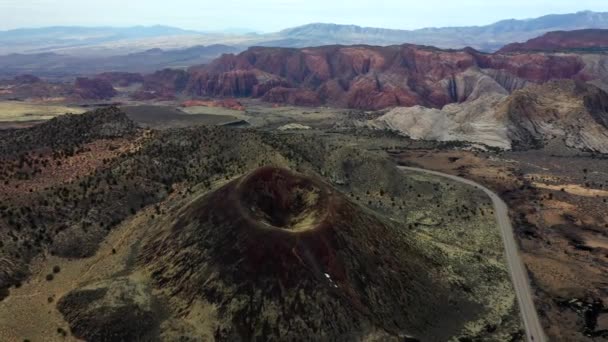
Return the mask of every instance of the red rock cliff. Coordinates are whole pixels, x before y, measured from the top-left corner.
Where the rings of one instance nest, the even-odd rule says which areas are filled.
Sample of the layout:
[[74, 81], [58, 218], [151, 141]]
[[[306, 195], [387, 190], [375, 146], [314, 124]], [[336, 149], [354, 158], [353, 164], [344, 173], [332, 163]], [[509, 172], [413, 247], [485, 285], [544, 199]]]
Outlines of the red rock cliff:
[[[483, 54], [471, 49], [453, 51], [410, 45], [383, 47], [359, 46], [330, 46], [300, 49], [276, 48], [252, 48], [238, 55], [224, 55], [208, 65], [191, 69], [185, 90], [186, 94], [193, 96], [258, 97], [271, 102], [310, 105], [324, 104], [365, 109], [377, 109], [395, 106], [407, 106], [420, 105], [435, 107], [462, 100], [462, 96], [454, 95], [468, 91], [454, 89], [459, 83], [454, 81], [466, 71], [474, 70], [479, 76], [500, 74], [501, 78], [497, 83], [522, 84], [526, 81], [540, 83], [559, 78], [587, 78], [581, 73], [585, 65], [577, 55], [554, 55], [536, 54], [514, 55]], [[514, 78], [518, 83], [507, 79]]]

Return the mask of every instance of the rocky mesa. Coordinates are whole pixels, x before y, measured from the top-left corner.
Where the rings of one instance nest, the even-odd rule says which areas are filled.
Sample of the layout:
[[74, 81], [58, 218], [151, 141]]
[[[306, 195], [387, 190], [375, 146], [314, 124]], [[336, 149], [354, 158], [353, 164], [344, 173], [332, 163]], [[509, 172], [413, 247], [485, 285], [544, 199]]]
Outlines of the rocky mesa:
[[507, 95], [500, 92], [488, 93], [476, 99], [457, 104], [450, 104], [441, 109], [425, 108], [420, 106], [395, 108], [379, 118], [367, 122], [367, 126], [397, 131], [416, 139], [425, 139], [443, 141], [468, 141], [506, 149], [527, 149], [544, 147], [550, 140], [559, 139], [568, 147], [604, 153], [608, 153], [608, 94], [594, 85], [568, 80], [560, 80], [538, 85], [531, 85]]
[[255, 47], [237, 55], [229, 54], [223, 56], [206, 66], [191, 68], [184, 91], [187, 95], [205, 97], [256, 97], [271, 102], [310, 106], [325, 105], [372, 110], [398, 106], [408, 107], [418, 105], [433, 108], [440, 108], [447, 104], [462, 102], [485, 92], [483, 85], [489, 76], [494, 85], [508, 93], [521, 88], [530, 83], [544, 83], [553, 79], [571, 79], [584, 81], [598, 79], [605, 83], [606, 74], [591, 72], [585, 59], [575, 54], [556, 54], [530, 53], [514, 55], [496, 54], [485, 54], [469, 48], [461, 50], [445, 50], [408, 44], [399, 46], [380, 47], [368, 46], [328, 46], [302, 49], [270, 48]]
[[498, 53], [516, 53], [534, 51], [542, 51], [546, 52], [574, 50], [594, 52], [608, 49], [608, 30], [604, 29], [583, 29], [585, 30], [562, 31], [556, 31], [547, 33], [539, 37], [531, 39], [523, 43], [516, 43], [508, 44], [498, 51]]

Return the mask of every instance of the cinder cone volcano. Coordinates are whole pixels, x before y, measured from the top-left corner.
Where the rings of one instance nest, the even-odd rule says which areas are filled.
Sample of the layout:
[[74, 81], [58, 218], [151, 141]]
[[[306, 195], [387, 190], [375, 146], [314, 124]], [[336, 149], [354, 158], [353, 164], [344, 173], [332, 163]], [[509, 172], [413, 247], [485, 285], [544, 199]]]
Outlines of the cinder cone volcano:
[[[278, 168], [264, 167], [229, 183], [214, 192], [203, 195], [166, 220], [166, 229], [149, 241], [140, 259], [148, 265], [158, 286], [189, 302], [200, 298], [218, 307], [219, 321], [215, 337], [220, 340], [350, 340], [378, 336], [383, 340], [400, 339], [405, 335], [440, 337], [455, 333], [465, 319], [457, 314], [455, 306], [463, 303], [448, 300], [449, 289], [434, 270], [434, 260], [421, 251], [405, 230], [361, 207], [321, 180]], [[439, 317], [450, 325], [440, 326]]]

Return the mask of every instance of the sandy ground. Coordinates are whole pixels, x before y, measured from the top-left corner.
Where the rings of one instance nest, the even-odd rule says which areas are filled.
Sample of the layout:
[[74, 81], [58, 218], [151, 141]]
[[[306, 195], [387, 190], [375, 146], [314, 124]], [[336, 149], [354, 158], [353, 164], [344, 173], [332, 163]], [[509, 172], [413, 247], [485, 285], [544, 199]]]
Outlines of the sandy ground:
[[[608, 298], [605, 294], [605, 285], [608, 281], [608, 215], [608, 204], [604, 201], [608, 195], [608, 175], [604, 171], [608, 165], [608, 160], [581, 157], [578, 153], [556, 155], [541, 151], [497, 155], [480, 152], [458, 151], [417, 150], [405, 151], [395, 157], [398, 161], [469, 178], [503, 193], [503, 197], [508, 198], [512, 218], [523, 217], [530, 226], [514, 224], [524, 263], [530, 272], [533, 285], [537, 290], [535, 300], [542, 303], [544, 310], [541, 318], [546, 332], [550, 335], [548, 340], [579, 341], [592, 341], [581, 334], [585, 320], [581, 313], [555, 305], [556, 301], [563, 300], [593, 298], [608, 302]], [[607, 315], [603, 314], [598, 318], [597, 329], [608, 321]]]
[[568, 193], [579, 196], [592, 197], [608, 197], [608, 191], [595, 189], [590, 189], [582, 187], [581, 185], [575, 184], [552, 185], [544, 183], [538, 182], [533, 182], [534, 186], [540, 188], [552, 190], [559, 191], [563, 190]]
[[596, 248], [602, 248], [608, 250], [608, 237], [596, 236], [590, 236], [592, 237], [587, 237], [585, 240], [585, 244], [588, 246]]

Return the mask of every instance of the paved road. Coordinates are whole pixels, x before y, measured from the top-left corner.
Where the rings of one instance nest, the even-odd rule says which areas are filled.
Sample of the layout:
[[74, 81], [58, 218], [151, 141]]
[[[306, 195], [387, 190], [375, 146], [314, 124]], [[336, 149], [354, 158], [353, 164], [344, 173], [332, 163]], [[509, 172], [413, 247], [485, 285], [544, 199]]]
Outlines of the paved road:
[[419, 168], [399, 166], [403, 170], [422, 172], [451, 179], [475, 187], [484, 191], [492, 200], [495, 210], [495, 214], [501, 233], [505, 249], [506, 257], [519, 304], [520, 310], [526, 333], [527, 340], [535, 342], [546, 342], [547, 340], [542, 329], [533, 301], [527, 272], [518, 254], [518, 248], [514, 238], [513, 230], [511, 224], [508, 214], [508, 208], [502, 199], [496, 194], [487, 188], [473, 181], [460, 177], [439, 172]]

